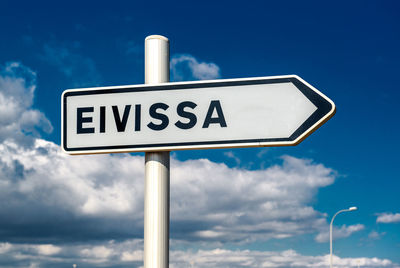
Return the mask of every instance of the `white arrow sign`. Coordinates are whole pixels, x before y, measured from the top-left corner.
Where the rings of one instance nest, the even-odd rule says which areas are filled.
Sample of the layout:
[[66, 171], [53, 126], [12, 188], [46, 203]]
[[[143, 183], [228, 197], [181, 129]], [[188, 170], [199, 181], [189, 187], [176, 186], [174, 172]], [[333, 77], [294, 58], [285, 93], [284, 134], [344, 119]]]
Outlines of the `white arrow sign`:
[[76, 154], [151, 151], [193, 149], [239, 147], [274, 146], [296, 145], [335, 114], [335, 106], [333, 102], [298, 76], [285, 76], [189, 82], [95, 88], [65, 90], [62, 96], [62, 147], [67, 153]]

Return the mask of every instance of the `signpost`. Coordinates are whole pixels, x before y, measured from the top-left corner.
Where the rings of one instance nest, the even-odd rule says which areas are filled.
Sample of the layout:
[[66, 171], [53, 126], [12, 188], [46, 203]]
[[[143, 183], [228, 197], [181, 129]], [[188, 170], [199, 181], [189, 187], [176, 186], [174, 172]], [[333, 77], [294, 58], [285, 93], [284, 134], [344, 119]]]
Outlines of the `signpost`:
[[[169, 267], [169, 219], [170, 197], [170, 155], [169, 151], [163, 151], [161, 152], [146, 152], [145, 157], [145, 171], [144, 216], [144, 268], [165, 268]], [[169, 82], [169, 40], [162, 36], [154, 35], [148, 36], [145, 40], [145, 82], [148, 84], [156, 84], [165, 82]]]
[[173, 150], [296, 145], [335, 114], [335, 107], [333, 102], [297, 75], [284, 76], [206, 81], [175, 83], [67, 90], [63, 95], [63, 149], [70, 154], [152, 151], [168, 151]]
[[69, 154], [84, 154], [130, 152], [146, 152], [145, 161], [144, 268], [167, 268], [169, 261], [169, 151], [176, 150], [296, 145], [333, 116], [336, 110], [333, 102], [312, 86], [296, 75], [189, 82], [169, 83], [169, 40], [162, 36], [155, 35], [145, 38], [145, 85], [105, 87], [65, 90], [62, 96], [62, 149]]

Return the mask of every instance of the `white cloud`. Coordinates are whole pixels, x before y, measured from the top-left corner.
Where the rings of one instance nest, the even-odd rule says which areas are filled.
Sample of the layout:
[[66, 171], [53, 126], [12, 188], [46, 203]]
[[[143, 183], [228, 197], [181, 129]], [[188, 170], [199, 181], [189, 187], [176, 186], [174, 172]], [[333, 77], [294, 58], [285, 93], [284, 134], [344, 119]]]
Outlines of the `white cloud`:
[[[232, 168], [203, 159], [183, 162], [173, 159], [171, 165], [171, 225], [173, 229], [173, 235], [191, 240], [212, 240], [245, 242], [258, 239], [283, 238], [306, 233], [317, 232], [326, 226], [326, 215], [316, 211], [309, 205], [319, 188], [332, 184], [335, 176], [332, 170], [308, 160], [284, 156], [282, 165], [277, 165], [261, 170], [251, 170]], [[105, 235], [109, 232], [127, 236], [133, 232], [138, 234], [142, 232], [143, 218], [143, 196], [144, 160], [142, 156], [116, 155], [69, 156], [63, 153], [57, 145], [37, 138], [34, 145], [30, 148], [21, 147], [11, 141], [0, 144], [0, 173], [1, 177], [0, 200], [9, 200], [0, 209], [0, 215], [8, 215], [5, 224], [17, 220], [7, 214], [11, 211], [18, 211], [25, 214], [23, 224], [30, 225], [45, 221], [43, 225], [38, 226], [45, 233], [52, 221], [45, 220], [55, 218], [66, 224], [53, 223], [60, 228], [70, 231], [64, 235], [70, 236], [80, 228], [88, 228], [86, 233], [99, 233]]]
[[263, 148], [257, 153], [257, 157], [261, 159], [264, 158], [271, 149], [269, 148]]
[[385, 232], [380, 233], [376, 231], [372, 231], [368, 234], [368, 238], [373, 239], [371, 240], [375, 240], [379, 239], [387, 233]]
[[396, 223], [400, 222], [400, 213], [379, 213], [377, 214], [378, 216], [376, 222], [379, 223]]
[[233, 151], [228, 151], [224, 153], [225, 156], [233, 160], [234, 160], [235, 164], [238, 166], [240, 165], [241, 161], [239, 157], [235, 155]]
[[[334, 240], [335, 239], [344, 238], [348, 237], [354, 233], [362, 230], [366, 227], [365, 226], [361, 224], [354, 224], [356, 225], [352, 225], [348, 226], [344, 225], [339, 228], [334, 227], [332, 232]], [[315, 240], [320, 243], [329, 241], [329, 231], [327, 228], [324, 230], [316, 236]]]
[[57, 246], [55, 246], [51, 244], [45, 244], [36, 246], [35, 247], [40, 255], [51, 255], [58, 254], [61, 250], [61, 248]]
[[97, 263], [98, 261], [100, 262], [108, 259], [113, 253], [113, 249], [108, 247], [102, 246], [94, 246], [96, 247], [86, 248], [81, 251], [82, 256], [95, 260]]
[[53, 128], [48, 120], [43, 113], [31, 107], [33, 103], [35, 88], [36, 90], [36, 73], [29, 68], [17, 62], [9, 62], [0, 68], [0, 143], [6, 140], [12, 140], [16, 141], [20, 144], [29, 145], [33, 142], [32, 136], [38, 136], [40, 131], [51, 132]]
[[[12, 267], [27, 267], [33, 263], [39, 267], [57, 267], [61, 264], [65, 264], [77, 259], [78, 267], [138, 267], [143, 264], [143, 240], [127, 240], [122, 242], [110, 241], [100, 244], [95, 245], [87, 244], [82, 244], [74, 245], [68, 244], [57, 246], [60, 250], [58, 253], [39, 256], [33, 254], [32, 249], [39, 247], [28, 244], [14, 244], [10, 245], [11, 250], [7, 251], [7, 255], [13, 263]], [[190, 249], [186, 250], [178, 249], [172, 249], [170, 252], [170, 268], [180, 268], [195, 267], [199, 268], [220, 267], [234, 268], [245, 267], [285, 267], [312, 268], [325, 267], [329, 266], [329, 255], [310, 256], [301, 254], [291, 249], [280, 251], [238, 250], [232, 250], [221, 248], [213, 248], [209, 249]], [[387, 259], [371, 258], [362, 257], [356, 258], [341, 258], [334, 255], [333, 262], [335, 267], [363, 267], [376, 268], [381, 267], [400, 268], [398, 264], [394, 263]], [[3, 253], [0, 252], [0, 260]]]
[[193, 80], [204, 80], [215, 79], [220, 77], [220, 68], [216, 64], [212, 63], [200, 62], [194, 57], [188, 54], [179, 54], [173, 56], [170, 62], [170, 65], [172, 77], [172, 81]]
[[32, 262], [34, 263], [30, 263], [29, 268], [39, 268], [40, 267], [38, 263]]
[[131, 251], [123, 251], [121, 257], [121, 261], [126, 262], [142, 262], [143, 260], [143, 250], [135, 250]]
[[261, 170], [250, 170], [234, 168], [229, 168], [224, 164], [220, 164], [204, 159], [181, 162], [177, 161], [172, 161], [171, 182], [171, 219], [179, 228], [182, 224], [189, 233], [185, 233], [186, 238], [191, 235], [193, 239], [218, 238], [219, 241], [247, 241], [257, 239], [284, 238], [300, 234], [319, 231], [326, 226], [325, 215], [316, 211], [308, 204], [312, 199], [319, 188], [329, 185], [335, 180], [333, 171], [319, 164], [311, 163], [313, 161], [284, 156], [282, 165], [277, 165]]
[[[293, 250], [287, 250], [278, 252], [270, 251], [235, 250], [217, 249], [212, 250], [200, 250], [196, 252], [176, 251], [171, 253], [171, 258], [174, 268], [183, 267], [196, 267], [200, 268], [211, 267], [295, 267], [325, 267], [329, 266], [329, 255], [317, 256], [308, 256], [302, 255]], [[358, 264], [363, 267], [399, 267], [398, 265], [386, 259], [370, 258], [340, 258], [334, 255], [333, 262], [336, 267], [357, 267]]]
[[[49, 205], [70, 210], [79, 215], [105, 215], [132, 211], [137, 203], [135, 194], [141, 192], [139, 179], [143, 177], [143, 161], [142, 157], [123, 155], [113, 157], [106, 155], [83, 157], [71, 157], [61, 152], [59, 146], [41, 139], [36, 139], [33, 149], [27, 149], [11, 142], [0, 143], [0, 160], [4, 166], [3, 170], [11, 169], [13, 173], [3, 177], [11, 182], [12, 177], [15, 173], [15, 162], [21, 165], [23, 180], [19, 181], [18, 187], [13, 187], [9, 190], [23, 194], [27, 201], [31, 200], [44, 206]], [[130, 182], [132, 176], [137, 178]]]
[[0, 254], [3, 254], [8, 252], [12, 247], [13, 246], [9, 243], [5, 242], [6, 243], [0, 243]]

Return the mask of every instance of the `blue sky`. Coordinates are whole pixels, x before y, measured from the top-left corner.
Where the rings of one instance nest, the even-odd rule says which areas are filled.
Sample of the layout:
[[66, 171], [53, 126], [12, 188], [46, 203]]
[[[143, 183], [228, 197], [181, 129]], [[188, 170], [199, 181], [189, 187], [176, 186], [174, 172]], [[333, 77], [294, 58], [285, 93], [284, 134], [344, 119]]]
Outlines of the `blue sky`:
[[141, 267], [143, 243], [143, 153], [88, 156], [68, 156], [60, 151], [60, 96], [66, 88], [144, 84], [144, 38], [152, 33], [169, 37], [171, 52], [171, 81], [251, 77], [297, 74], [332, 99], [337, 107], [336, 115], [297, 147], [183, 151], [171, 153], [171, 267], [327, 267], [329, 253], [328, 226], [333, 213], [350, 206], [360, 207], [358, 211], [339, 215], [335, 220], [334, 260], [337, 267], [400, 267], [400, 210], [398, 161], [399, 103], [400, 93], [396, 77], [400, 70], [400, 4], [396, 1], [251, 1], [243, 2], [221, 1], [176, 1], [148, 2], [140, 1], [30, 2], [2, 1], [0, 11], [0, 176], [0, 267], [71, 267], [74, 262], [80, 267]]

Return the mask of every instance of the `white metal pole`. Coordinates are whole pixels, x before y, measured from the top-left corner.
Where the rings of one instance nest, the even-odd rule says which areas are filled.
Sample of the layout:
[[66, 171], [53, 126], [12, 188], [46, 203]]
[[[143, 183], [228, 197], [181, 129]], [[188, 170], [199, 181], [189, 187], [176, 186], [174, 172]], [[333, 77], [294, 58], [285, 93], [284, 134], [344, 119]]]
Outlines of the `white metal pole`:
[[333, 237], [332, 239], [333, 227], [333, 222], [335, 218], [339, 213], [351, 211], [357, 210], [357, 207], [351, 207], [348, 209], [341, 210], [335, 213], [331, 220], [330, 225], [330, 268], [332, 268], [332, 258], [333, 250], [332, 243]]
[[[167, 268], [169, 265], [169, 224], [170, 190], [170, 152], [148, 152], [145, 156], [145, 187], [144, 230], [144, 268]], [[145, 84], [152, 84], [169, 82], [169, 40], [165, 37], [157, 35], [150, 35], [145, 40]]]

